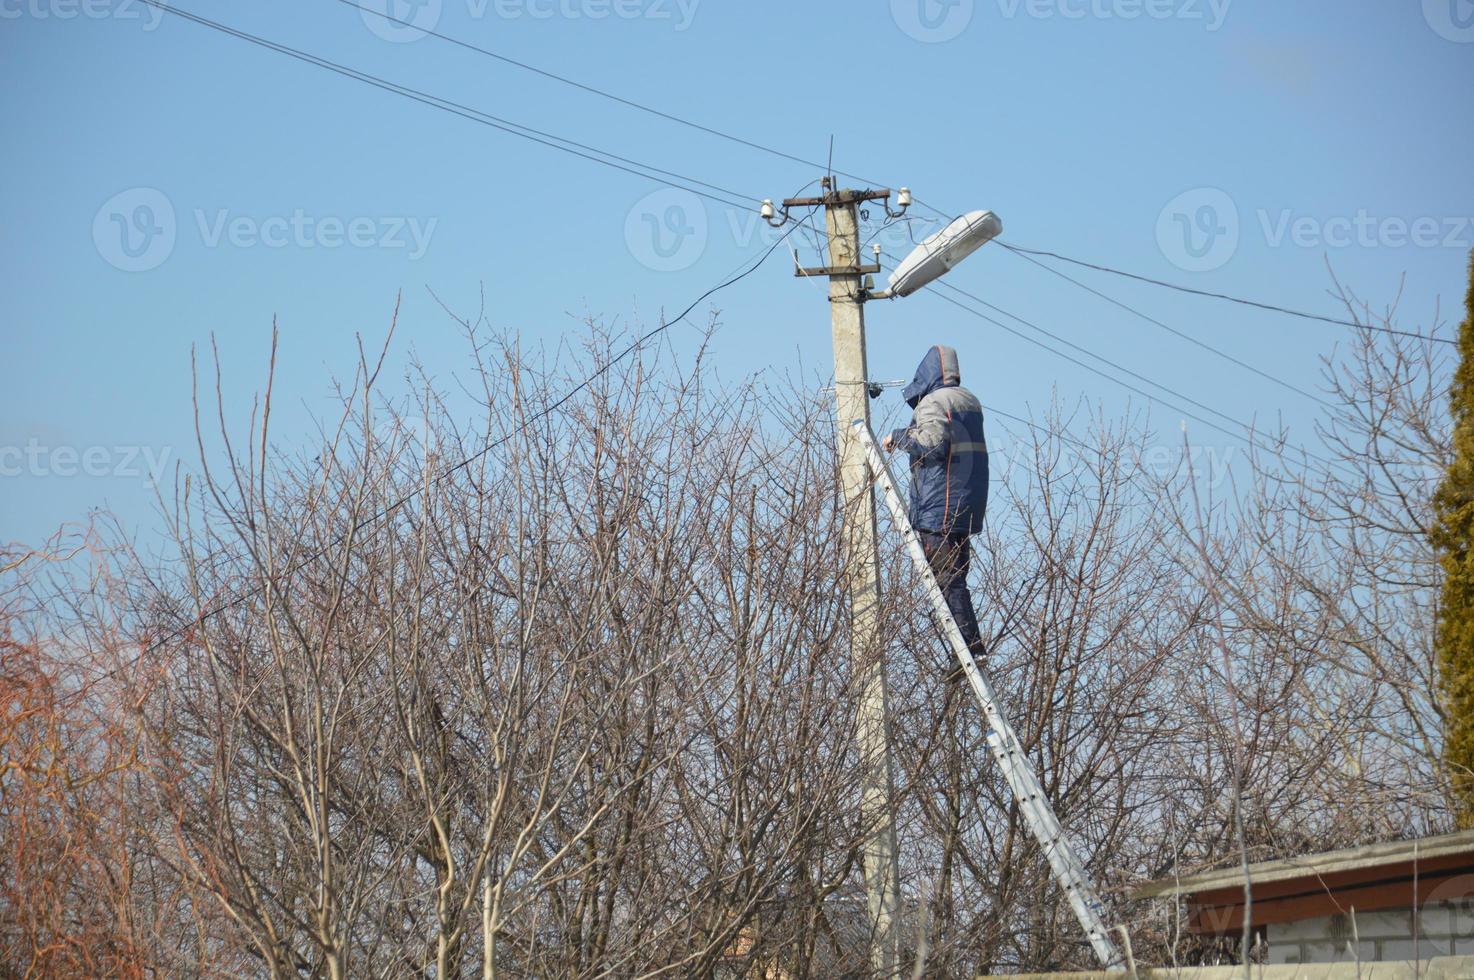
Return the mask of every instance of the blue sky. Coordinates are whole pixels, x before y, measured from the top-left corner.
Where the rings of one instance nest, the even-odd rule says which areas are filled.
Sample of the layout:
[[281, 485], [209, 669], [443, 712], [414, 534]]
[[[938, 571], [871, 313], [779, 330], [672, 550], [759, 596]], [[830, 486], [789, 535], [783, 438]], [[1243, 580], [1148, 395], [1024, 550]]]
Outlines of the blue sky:
[[[356, 333], [381, 338], [399, 290], [405, 296], [392, 363], [400, 372], [413, 355], [448, 385], [466, 365], [460, 329], [433, 298], [473, 315], [484, 287], [490, 321], [536, 345], [579, 336], [583, 315], [648, 326], [685, 305], [771, 240], [749, 212], [674, 192], [311, 67], [129, 0], [0, 0], [5, 139], [0, 141], [5, 371], [0, 393], [0, 539], [35, 542], [95, 509], [111, 509], [146, 542], [158, 528], [147, 470], [195, 463], [188, 352], [217, 338], [225, 364], [224, 393], [239, 422], [262, 383], [273, 316], [282, 331], [277, 388], [282, 442], [308, 438], [311, 417], [331, 409], [331, 378], [351, 375]], [[1377, 305], [1402, 292], [1402, 325], [1427, 330], [1438, 307], [1456, 317], [1474, 234], [1474, 138], [1468, 108], [1474, 85], [1474, 6], [1467, 0], [854, 0], [419, 0], [366, 0], [466, 41], [802, 158], [824, 160], [832, 133], [835, 167], [900, 187], [950, 213], [989, 207], [1004, 218], [1004, 239], [1207, 289], [1333, 314], [1327, 268]], [[818, 176], [816, 170], [637, 112], [430, 37], [417, 38], [335, 0], [180, 0], [179, 7], [479, 109], [754, 197], [782, 198]], [[1315, 405], [1159, 330], [991, 245], [952, 275], [957, 286], [1238, 419], [1283, 417], [1309, 440]], [[872, 375], [905, 378], [929, 343], [952, 343], [983, 402], [1019, 416], [1083, 398], [1110, 416], [1149, 406], [1166, 444], [1176, 442], [1178, 415], [924, 293], [868, 312]], [[715, 346], [726, 379], [805, 366], [820, 387], [831, 343], [823, 285], [793, 280], [785, 255], [711, 301], [725, 322]], [[1340, 330], [1071, 270], [1094, 287], [1301, 387], [1312, 388]], [[1227, 453], [1235, 441], [1194, 423], [1193, 439]], [[674, 331], [677, 348], [694, 346], [695, 329]], [[989, 427], [996, 449], [1009, 440], [996, 420]]]

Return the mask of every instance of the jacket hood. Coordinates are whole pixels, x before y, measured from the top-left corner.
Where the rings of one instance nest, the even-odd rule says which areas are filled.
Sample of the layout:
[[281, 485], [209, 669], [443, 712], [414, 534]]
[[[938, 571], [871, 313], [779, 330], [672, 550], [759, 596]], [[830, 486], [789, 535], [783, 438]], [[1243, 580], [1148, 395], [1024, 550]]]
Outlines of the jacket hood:
[[942, 345], [936, 345], [930, 348], [920, 363], [912, 381], [902, 392], [907, 405], [914, 409], [923, 398], [940, 388], [960, 386], [960, 371], [956, 350]]

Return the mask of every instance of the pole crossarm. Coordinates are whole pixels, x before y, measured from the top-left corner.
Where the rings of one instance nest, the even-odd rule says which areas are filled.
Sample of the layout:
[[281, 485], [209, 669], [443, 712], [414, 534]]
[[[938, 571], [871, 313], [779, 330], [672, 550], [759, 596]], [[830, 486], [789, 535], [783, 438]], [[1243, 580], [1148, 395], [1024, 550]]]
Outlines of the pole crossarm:
[[881, 266], [877, 263], [845, 266], [798, 267], [795, 270], [795, 277], [841, 276], [847, 275], [851, 276], [877, 273], [881, 271]]
[[821, 196], [788, 198], [782, 202], [783, 208], [829, 206], [840, 206], [861, 203], [872, 200], [881, 200], [889, 198], [891, 190], [887, 188], [881, 189], [853, 190], [846, 189], [830, 191]]
[[1004, 715], [990, 683], [978, 666], [949, 609], [917, 535], [908, 518], [905, 507], [885, 459], [866, 420], [856, 419], [852, 424], [865, 449], [871, 471], [925, 585], [936, 620], [940, 624], [983, 711], [989, 729], [987, 739], [989, 750], [998, 764], [1028, 826], [1040, 844], [1056, 880], [1060, 883], [1101, 964], [1109, 971], [1125, 971], [1126, 962], [1111, 937], [1104, 918], [1105, 909], [1085, 871], [1085, 867], [1065, 833], [1013, 729]]

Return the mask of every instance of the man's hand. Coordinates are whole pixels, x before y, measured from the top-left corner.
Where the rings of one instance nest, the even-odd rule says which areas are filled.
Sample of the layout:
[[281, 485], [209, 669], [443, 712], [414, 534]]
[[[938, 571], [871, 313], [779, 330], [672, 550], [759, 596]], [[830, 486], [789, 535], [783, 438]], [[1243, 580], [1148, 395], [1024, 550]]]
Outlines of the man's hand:
[[882, 441], [882, 448], [888, 452], [893, 452], [895, 448], [893, 433], [888, 433]]

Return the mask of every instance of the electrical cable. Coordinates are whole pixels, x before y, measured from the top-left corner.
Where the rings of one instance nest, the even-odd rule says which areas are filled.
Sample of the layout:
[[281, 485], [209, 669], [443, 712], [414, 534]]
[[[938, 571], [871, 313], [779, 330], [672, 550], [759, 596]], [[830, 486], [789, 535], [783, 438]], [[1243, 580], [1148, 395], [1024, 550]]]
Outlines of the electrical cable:
[[[1283, 457], [1283, 447], [1266, 446], [1251, 436], [1228, 429], [1119, 378], [1113, 376], [1088, 363], [1061, 351], [943, 293], [937, 292], [937, 297], [1011, 334], [1129, 390], [1155, 404], [1160, 404], [1224, 435], [1243, 442], [1250, 447], [1269, 451], [1277, 457]], [[1202, 410], [1225, 420], [1249, 433], [1256, 431], [1251, 426], [1150, 379], [1002, 309], [948, 283], [938, 282], [941, 287], [979, 303], [1032, 329]], [[1329, 466], [1336, 465], [1333, 461], [1302, 447], [1293, 447], [1304, 455]], [[889, 253], [881, 253], [894, 260]]]
[[[1234, 425], [1243, 425], [1238, 420], [1154, 380], [1031, 322], [1007, 311], [945, 280], [937, 280], [936, 286], [947, 289], [987, 308], [1084, 355], [1095, 359], [1143, 383], [1159, 389], [1204, 411], [1213, 414]], [[1020, 338], [1033, 341], [1025, 335], [1004, 324], [994, 322], [1002, 328]], [[896, 257], [886, 252], [881, 253], [895, 262]]]
[[[759, 198], [617, 155], [607, 151], [525, 126], [458, 103], [392, 82], [370, 73], [360, 71], [217, 22], [156, 0], [142, 0], [147, 4], [163, 11], [173, 12], [195, 23], [359, 81], [494, 128], [636, 176], [691, 192], [726, 205], [741, 208], [745, 205], [652, 175], [658, 174], [737, 198], [756, 202]], [[817, 163], [675, 116], [525, 64], [438, 32], [423, 31], [439, 38], [513, 65], [681, 124], [809, 166], [822, 166]], [[1451, 343], [1444, 339], [1388, 328], [1378, 328], [1350, 321], [1343, 321], [1216, 293], [1197, 290], [1069, 258], [1055, 253], [1031, 250], [999, 242], [1006, 248], [1024, 257], [1041, 255], [1188, 293], [1227, 300], [1259, 308], [1366, 330], [1377, 330], [1423, 339]], [[943, 282], [941, 286], [999, 313], [1128, 375], [1244, 429], [1247, 433], [1255, 431], [1251, 427], [1223, 413], [1069, 341], [950, 284]], [[1254, 439], [1243, 436], [1182, 409], [1019, 332], [999, 321], [946, 296], [940, 296], [944, 300], [1009, 332], [1135, 392], [1150, 401], [1160, 403], [1232, 438], [1241, 439], [1251, 446], [1262, 448]], [[670, 324], [677, 322], [712, 293], [741, 279], [761, 265], [782, 242], [786, 241], [804, 222], [795, 225], [767, 250], [754, 265], [736, 277], [713, 288], [699, 298]], [[352, 0], [338, 0], [345, 4], [418, 30], [423, 30], [410, 22], [363, 7]], [[471, 463], [493, 449], [498, 443], [485, 448], [476, 456], [463, 461], [440, 475], [439, 479]], [[544, 411], [553, 411], [592, 381], [596, 374]], [[649, 337], [671, 325], [667, 324], [642, 338], [603, 368], [601, 373]], [[1257, 373], [1264, 374], [1254, 368], [1198, 341], [1194, 341]], [[1191, 338], [1132, 309], [1131, 311], [1187, 339]], [[396, 509], [410, 498], [393, 503], [388, 510], [367, 520], [375, 520]], [[862, 177], [842, 171], [835, 172], [866, 183], [875, 183]], [[1301, 447], [1299, 452], [1327, 463], [1331, 462]], [[1264, 376], [1303, 394], [1309, 394], [1271, 376]], [[946, 213], [919, 201], [915, 201], [944, 218]], [[828, 236], [814, 227], [816, 235]], [[1117, 302], [1097, 292], [1103, 298]], [[1130, 310], [1124, 304], [1116, 304]]]
[[[819, 169], [821, 172], [838, 174], [871, 185], [880, 186], [880, 183], [855, 174], [839, 170], [831, 170], [829, 164], [804, 158], [661, 110], [640, 102], [518, 60], [445, 33], [419, 26], [410, 21], [362, 5], [354, 0], [336, 0], [344, 5], [358, 10], [362, 14], [369, 14], [529, 72], [662, 119], [792, 162]], [[913, 198], [917, 203], [936, 211], [931, 206]]]
[[[1153, 403], [1163, 405], [1232, 438], [1244, 441], [1252, 446], [1256, 445], [1251, 439], [1177, 406], [1134, 385], [1116, 378], [1085, 362], [1056, 349], [1009, 326], [1003, 322], [974, 309], [959, 301], [938, 292], [938, 298], [1019, 338], [1123, 387]], [[1171, 392], [1164, 387], [1148, 380], [1147, 383]], [[1221, 414], [1215, 410], [1207, 409], [1214, 414]]]
[[1352, 320], [1344, 320], [1296, 310], [1257, 301], [1180, 285], [1069, 257], [1052, 252], [1025, 248], [998, 241], [1003, 248], [1022, 254], [1049, 257], [1080, 266], [1192, 295], [1223, 300], [1264, 310], [1334, 325], [1350, 327], [1365, 331], [1385, 333], [1422, 340], [1454, 345], [1455, 340], [1388, 327], [1362, 323]]
[[1020, 251], [1009, 249], [1010, 254], [1029, 262], [1134, 315], [1184, 340], [1210, 352], [1246, 370], [1293, 392], [1327, 407], [1333, 407], [1332, 403], [1320, 396], [1260, 369], [1210, 344], [1150, 316]]
[[[157, 0], [141, 0], [146, 4], [159, 10], [173, 13], [197, 24], [381, 89], [513, 135], [637, 176], [686, 191], [743, 211], [752, 210], [747, 202], [756, 202], [761, 199], [692, 177], [669, 171], [598, 148], [524, 125], [442, 97], [436, 96], [227, 25]], [[739, 200], [733, 201], [675, 181], [706, 188]], [[661, 179], [655, 173], [674, 180]]]
[[[412, 22], [366, 7], [354, 0], [336, 0], [365, 14], [369, 14], [518, 68], [645, 113], [783, 159], [837, 174], [874, 186], [889, 186], [857, 174], [832, 169], [830, 165], [798, 156], [653, 107], [510, 57], [442, 32], [417, 26]], [[1021, 254], [1049, 256], [1063, 261], [1186, 293], [1225, 300], [1265, 310], [1332, 324], [1451, 344], [1453, 340], [1298, 311], [1272, 304], [1187, 287], [1087, 262], [1051, 252], [1026, 249], [999, 241], [1003, 247]], [[913, 201], [945, 220], [951, 217], [951, 213], [931, 205], [913, 195]], [[1286, 383], [1265, 374], [1267, 379], [1282, 385]], [[1236, 362], [1252, 371], [1263, 373], [1240, 361]], [[1288, 386], [1301, 394], [1309, 394], [1303, 390]]]
[[[517, 424], [511, 432], [444, 470], [375, 513], [356, 522], [350, 530], [339, 534], [332, 543], [299, 560], [281, 574], [289, 575], [325, 554], [349, 534], [353, 534], [390, 515], [431, 486], [435, 485], [513, 439], [535, 422], [551, 414], [645, 343], [683, 320], [710, 296], [739, 282], [757, 270], [800, 227], [796, 222], [787, 232], [764, 251], [755, 261], [738, 266], [741, 270], [703, 292], [677, 315], [638, 337], [620, 352], [556, 400]], [[198, 614], [194, 619], [150, 643], [128, 663], [106, 672], [99, 679], [110, 677], [137, 664], [142, 658], [214, 617], [261, 593], [265, 585], [258, 585]], [[86, 691], [85, 687], [66, 697], [77, 697]]]

